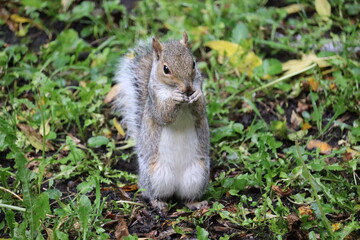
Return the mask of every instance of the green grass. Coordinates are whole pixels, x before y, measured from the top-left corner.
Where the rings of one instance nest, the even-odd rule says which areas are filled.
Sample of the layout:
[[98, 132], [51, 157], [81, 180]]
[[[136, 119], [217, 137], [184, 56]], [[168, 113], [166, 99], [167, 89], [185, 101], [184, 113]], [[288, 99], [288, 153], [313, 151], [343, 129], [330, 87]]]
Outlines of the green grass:
[[[24, 0], [3, 3], [1, 7], [0, 34], [0, 238], [11, 239], [113, 239], [129, 230], [131, 235], [125, 239], [137, 239], [137, 235], [153, 238], [161, 235], [178, 239], [183, 235], [200, 239], [293, 239], [300, 235], [313, 239], [356, 239], [360, 229], [359, 221], [360, 99], [360, 64], [358, 60], [360, 43], [359, 20], [360, 5], [357, 1], [331, 0], [331, 14], [327, 19], [318, 14], [313, 1], [234, 1], [160, 1], [148, 0], [140, 1], [129, 12], [118, 0], [90, 1], [55, 1]], [[163, 40], [174, 38], [179, 39], [184, 31], [188, 33], [192, 49], [205, 78], [204, 89], [208, 103], [207, 109], [211, 132], [211, 154], [213, 175], [204, 199], [209, 202], [209, 209], [192, 212], [178, 204], [172, 203], [171, 213], [178, 211], [178, 216], [161, 217], [138, 198], [142, 190], [126, 192], [136, 181], [136, 175], [129, 165], [136, 158], [132, 152], [133, 141], [122, 138], [116, 128], [109, 104], [104, 103], [104, 98], [112, 87], [115, 68], [120, 56], [138, 40], [156, 36]], [[207, 47], [209, 42], [223, 40], [237, 44], [245, 52], [232, 57]], [[299, 61], [292, 64], [293, 73], [283, 75], [285, 61], [312, 54], [325, 59], [326, 67], [312, 61], [304, 65]], [[301, 3], [303, 8], [290, 15], [282, 7]], [[311, 148], [312, 140], [320, 140], [320, 148]], [[146, 233], [139, 225], [150, 226]], [[262, 60], [257, 66], [254, 56]]]

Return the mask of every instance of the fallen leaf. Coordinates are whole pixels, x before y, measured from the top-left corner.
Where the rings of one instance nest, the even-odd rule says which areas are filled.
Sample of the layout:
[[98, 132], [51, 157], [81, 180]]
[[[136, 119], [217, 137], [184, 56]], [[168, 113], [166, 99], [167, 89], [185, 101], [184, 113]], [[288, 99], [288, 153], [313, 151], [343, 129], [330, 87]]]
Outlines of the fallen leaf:
[[173, 229], [168, 229], [170, 230], [162, 231], [157, 238], [158, 239], [174, 239], [170, 236], [176, 234], [175, 230]]
[[43, 136], [47, 136], [49, 134], [50, 130], [51, 129], [49, 124], [50, 120], [49, 118], [45, 123], [45, 132], [43, 132], [44, 130], [42, 123], [39, 129], [39, 133]]
[[262, 65], [262, 59], [257, 56], [253, 51], [249, 52], [248, 52], [245, 57], [244, 60], [240, 61], [241, 62], [237, 64], [237, 68], [240, 72], [244, 73], [245, 72], [250, 76], [252, 76], [252, 73], [253, 69], [257, 67]]
[[305, 101], [301, 100], [299, 102], [298, 100], [298, 105], [296, 109], [296, 112], [299, 113], [300, 113], [309, 109], [310, 108], [310, 104], [307, 104]]
[[[244, 50], [240, 45], [230, 42], [221, 40], [217, 40], [215, 41], [211, 41], [204, 44], [204, 46], [206, 46], [218, 52], [220, 57], [223, 59], [226, 56], [230, 58], [230, 60], [231, 62], [233, 58], [235, 60], [243, 54], [244, 54]], [[220, 61], [218, 62], [223, 63], [223, 61]]]
[[345, 153], [342, 155], [342, 159], [345, 161], [349, 161], [356, 158], [360, 158], [360, 152], [357, 151], [350, 148], [347, 148]]
[[301, 124], [302, 126], [303, 120], [293, 109], [290, 120], [292, 130], [293, 129], [297, 129]]
[[309, 216], [309, 220], [311, 221], [315, 219], [314, 218], [313, 212], [310, 206], [306, 205], [307, 206], [301, 206], [298, 208], [299, 212], [300, 215], [303, 216], [307, 215]]
[[274, 192], [278, 195], [282, 197], [291, 194], [292, 190], [289, 188], [288, 188], [285, 190], [280, 188], [279, 186], [274, 185], [271, 187]]
[[317, 13], [321, 16], [326, 18], [330, 17], [331, 13], [331, 6], [327, 0], [315, 0], [315, 8]]
[[323, 68], [331, 65], [328, 62], [324, 61], [331, 58], [335, 58], [336, 56], [321, 58], [322, 57], [317, 57], [314, 53], [310, 53], [308, 54], [303, 54], [301, 60], [290, 60], [282, 64], [282, 68], [284, 72], [285, 70], [284, 76], [298, 72], [304, 69], [314, 63], [315, 63], [321, 68]]
[[307, 130], [311, 128], [312, 127], [308, 122], [304, 122], [302, 125], [301, 130]]
[[120, 123], [118, 122], [116, 118], [113, 118], [113, 123], [118, 132], [122, 139], [123, 138], [125, 137], [125, 132], [122, 127]]
[[28, 18], [22, 17], [16, 14], [11, 14], [10, 17], [11, 20], [18, 23], [30, 23], [34, 22], [32, 20]]
[[124, 218], [119, 216], [117, 217], [118, 223], [116, 227], [115, 228], [115, 232], [114, 232], [116, 240], [121, 240], [123, 237], [128, 236], [130, 235], [128, 229], [127, 224]]
[[311, 207], [307, 205], [305, 206], [301, 206], [298, 208], [300, 216], [301, 215], [311, 215], [312, 213]]
[[113, 101], [118, 94], [120, 89], [120, 84], [115, 84], [111, 89], [106, 96], [104, 100], [104, 103], [109, 103]]
[[309, 77], [307, 80], [308, 84], [309, 84], [312, 91], [316, 92], [319, 86], [319, 82], [314, 79], [316, 78], [312, 77]]
[[310, 149], [318, 148], [319, 149], [321, 154], [326, 154], [324, 155], [330, 154], [332, 149], [333, 149], [330, 145], [324, 142], [317, 140], [310, 140], [308, 144], [307, 143], [307, 148]]
[[137, 184], [133, 184], [131, 185], [127, 185], [123, 187], [120, 188], [126, 192], [138, 190], [138, 185]]
[[253, 69], [261, 65], [263, 61], [252, 51], [247, 52], [239, 45], [231, 42], [220, 40], [212, 41], [203, 44], [206, 46], [218, 52], [219, 56], [218, 57], [218, 62], [223, 65], [224, 61], [224, 58], [227, 57], [229, 58], [229, 62], [236, 68], [236, 70], [242, 73], [246, 72], [251, 77]]
[[338, 230], [342, 227], [342, 224], [340, 223], [336, 223], [332, 224], [332, 229], [334, 232]]
[[292, 4], [290, 5], [289, 5], [285, 7], [281, 8], [283, 9], [289, 14], [297, 13], [298, 12], [306, 8], [305, 7], [303, 4]]
[[294, 223], [298, 222], [300, 219], [296, 213], [292, 213], [286, 217], [288, 223], [288, 227], [290, 231], [292, 230]]
[[20, 129], [22, 133], [23, 132], [32, 146], [38, 150], [42, 150], [44, 149], [45, 151], [54, 150], [54, 146], [48, 141], [45, 142], [45, 146], [43, 146], [43, 138], [40, 133], [38, 133], [35, 129], [30, 126], [23, 124], [19, 124], [17, 125]]

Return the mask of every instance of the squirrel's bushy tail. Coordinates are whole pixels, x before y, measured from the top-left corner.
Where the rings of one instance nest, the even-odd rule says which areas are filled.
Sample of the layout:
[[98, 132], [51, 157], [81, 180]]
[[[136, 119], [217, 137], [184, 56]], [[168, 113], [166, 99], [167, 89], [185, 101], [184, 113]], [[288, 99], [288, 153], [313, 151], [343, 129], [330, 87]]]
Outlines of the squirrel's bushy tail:
[[120, 112], [123, 120], [127, 128], [127, 133], [131, 138], [135, 138], [137, 131], [136, 117], [137, 107], [137, 94], [133, 84], [133, 75], [131, 65], [133, 60], [125, 56], [122, 58], [117, 70], [115, 77], [115, 81], [119, 84], [119, 92], [117, 97], [114, 102], [114, 105], [116, 112]]
[[114, 103], [115, 110], [121, 113], [123, 121], [127, 128], [127, 135], [136, 140], [142, 120], [143, 111], [147, 94], [147, 84], [150, 74], [152, 62], [152, 51], [149, 45], [149, 41], [141, 41], [131, 52], [122, 57], [118, 66], [115, 76], [115, 80], [119, 85], [119, 93]]

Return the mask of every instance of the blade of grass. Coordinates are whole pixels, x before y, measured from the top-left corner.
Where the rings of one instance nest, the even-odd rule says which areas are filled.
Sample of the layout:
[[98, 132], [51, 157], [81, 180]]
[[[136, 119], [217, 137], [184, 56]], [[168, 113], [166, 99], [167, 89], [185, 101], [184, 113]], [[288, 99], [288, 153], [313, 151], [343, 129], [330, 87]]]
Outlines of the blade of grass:
[[25, 212], [27, 210], [24, 208], [11, 205], [5, 204], [0, 203], [0, 207], [9, 209], [19, 211]]
[[314, 62], [313, 64], [305, 68], [293, 73], [286, 75], [275, 80], [259, 87], [249, 92], [249, 96], [250, 95], [258, 91], [265, 89], [274, 85], [278, 83], [288, 79], [299, 74], [307, 71], [317, 66], [316, 62], [315, 64]]

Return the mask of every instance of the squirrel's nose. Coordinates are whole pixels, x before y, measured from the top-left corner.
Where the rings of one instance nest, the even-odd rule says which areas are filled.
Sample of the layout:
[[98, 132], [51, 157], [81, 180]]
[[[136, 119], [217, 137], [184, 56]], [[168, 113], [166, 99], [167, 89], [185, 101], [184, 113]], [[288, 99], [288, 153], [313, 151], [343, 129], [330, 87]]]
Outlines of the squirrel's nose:
[[187, 86], [186, 89], [185, 93], [187, 97], [188, 95], [188, 97], [191, 96], [194, 92], [194, 91], [192, 87], [191, 86]]

